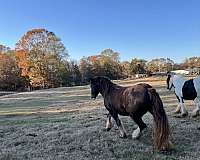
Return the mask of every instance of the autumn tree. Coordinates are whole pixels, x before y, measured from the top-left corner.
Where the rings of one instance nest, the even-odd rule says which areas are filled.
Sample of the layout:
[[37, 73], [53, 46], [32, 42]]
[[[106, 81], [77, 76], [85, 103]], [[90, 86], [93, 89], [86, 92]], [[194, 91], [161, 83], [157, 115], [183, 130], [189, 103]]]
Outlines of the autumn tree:
[[115, 52], [111, 49], [106, 49], [102, 51], [100, 55], [101, 58], [100, 61], [101, 62], [105, 72], [105, 76], [110, 77], [112, 79], [118, 79], [122, 77], [122, 69], [120, 63], [119, 57], [119, 53], [117, 52]]
[[17, 90], [19, 88], [25, 88], [23, 87], [27, 84], [26, 83], [22, 77], [20, 75], [20, 71], [18, 67], [15, 58], [14, 54], [15, 55], [14, 51], [10, 50], [4, 50], [4, 51], [0, 53], [0, 90]]
[[19, 65], [19, 66], [22, 71], [22, 74], [29, 77], [30, 81], [33, 86], [51, 87], [58, 86], [61, 82], [61, 78], [59, 73], [60, 69], [60, 67], [62, 68], [61, 62], [63, 58], [67, 58], [69, 56], [68, 55], [65, 48], [63, 43], [62, 43], [60, 38], [57, 37], [54, 33], [49, 31], [45, 29], [34, 29], [29, 31], [16, 43], [17, 60]]
[[104, 49], [100, 54], [94, 55], [87, 57], [83, 57], [80, 61], [80, 71], [82, 75], [82, 80], [87, 81], [90, 77], [97, 76], [106, 76], [112, 79], [118, 79], [122, 77], [123, 77], [122, 72], [122, 67], [120, 64], [119, 57], [119, 53], [117, 52], [115, 52], [111, 49]]
[[167, 59], [163, 58], [158, 58], [160, 59], [153, 59], [147, 63], [147, 67], [148, 71], [155, 72], [165, 72], [173, 70], [174, 65], [174, 61], [168, 58]]
[[79, 68], [81, 75], [81, 79], [82, 83], [87, 83], [92, 76], [94, 76], [92, 73], [92, 64], [91, 64], [89, 59], [87, 58], [89, 57], [83, 57], [82, 59], [81, 57], [79, 64]]
[[200, 68], [200, 57], [192, 57], [185, 59], [183, 63], [182, 62], [183, 69], [187, 69]]
[[130, 65], [130, 69], [132, 74], [144, 74], [146, 72], [145, 69], [146, 63], [147, 61], [146, 60], [134, 58], [133, 60], [132, 58]]
[[0, 44], [0, 52], [1, 54], [6, 53], [11, 50], [10, 47], [8, 47], [4, 45]]
[[122, 74], [123, 78], [127, 78], [131, 76], [131, 73], [130, 62], [126, 61], [124, 61], [120, 63], [122, 71]]

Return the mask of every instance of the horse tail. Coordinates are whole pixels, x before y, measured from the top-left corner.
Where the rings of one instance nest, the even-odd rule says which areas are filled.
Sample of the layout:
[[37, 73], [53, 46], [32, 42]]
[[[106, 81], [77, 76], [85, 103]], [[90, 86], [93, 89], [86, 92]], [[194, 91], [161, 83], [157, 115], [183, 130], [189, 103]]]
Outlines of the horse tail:
[[159, 95], [154, 88], [149, 88], [148, 90], [152, 106], [152, 108], [151, 112], [153, 116], [154, 120], [153, 135], [153, 140], [154, 148], [160, 150], [169, 150], [170, 148], [170, 143], [169, 139], [170, 133], [169, 125], [168, 121], [167, 116], [163, 107], [163, 104], [161, 99]]

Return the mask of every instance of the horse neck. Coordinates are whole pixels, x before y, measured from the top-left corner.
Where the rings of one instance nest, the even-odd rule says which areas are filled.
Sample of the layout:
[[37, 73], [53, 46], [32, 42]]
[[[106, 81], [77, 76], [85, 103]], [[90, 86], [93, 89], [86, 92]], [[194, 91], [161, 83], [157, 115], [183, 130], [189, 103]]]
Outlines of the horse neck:
[[111, 82], [104, 82], [104, 85], [103, 83], [101, 89], [100, 87], [100, 92], [101, 94], [104, 98], [109, 94], [111, 90], [115, 90], [114, 89], [116, 85], [117, 84], [115, 84]]

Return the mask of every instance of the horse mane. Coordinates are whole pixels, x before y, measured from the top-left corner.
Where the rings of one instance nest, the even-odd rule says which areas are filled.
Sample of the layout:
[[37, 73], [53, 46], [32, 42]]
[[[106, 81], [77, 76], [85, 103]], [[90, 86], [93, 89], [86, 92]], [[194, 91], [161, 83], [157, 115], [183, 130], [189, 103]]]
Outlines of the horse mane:
[[95, 77], [96, 80], [97, 78], [100, 84], [101, 90], [103, 90], [107, 93], [108, 93], [112, 90], [118, 87], [122, 87], [112, 82], [108, 77], [102, 76], [97, 76], [99, 77]]
[[98, 77], [101, 83], [101, 84], [106, 85], [109, 87], [113, 87], [118, 86], [118, 85], [114, 83], [107, 77], [103, 76], [100, 76]]

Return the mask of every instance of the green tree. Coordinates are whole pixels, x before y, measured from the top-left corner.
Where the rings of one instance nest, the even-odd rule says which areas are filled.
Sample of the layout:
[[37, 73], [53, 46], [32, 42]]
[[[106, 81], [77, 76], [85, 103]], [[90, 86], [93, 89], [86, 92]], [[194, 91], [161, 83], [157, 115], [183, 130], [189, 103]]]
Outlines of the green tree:
[[90, 80], [88, 79], [94, 76], [92, 72], [92, 65], [88, 59], [88, 57], [84, 57], [80, 59], [79, 69], [81, 74], [81, 79], [82, 83], [86, 83]]
[[70, 64], [70, 73], [71, 81], [73, 84], [71, 85], [80, 85], [81, 83], [81, 74], [79, 68], [79, 67], [76, 61], [71, 61]]

